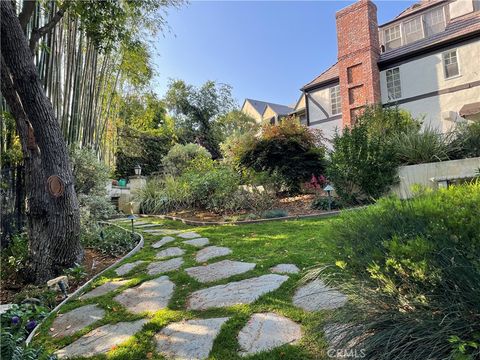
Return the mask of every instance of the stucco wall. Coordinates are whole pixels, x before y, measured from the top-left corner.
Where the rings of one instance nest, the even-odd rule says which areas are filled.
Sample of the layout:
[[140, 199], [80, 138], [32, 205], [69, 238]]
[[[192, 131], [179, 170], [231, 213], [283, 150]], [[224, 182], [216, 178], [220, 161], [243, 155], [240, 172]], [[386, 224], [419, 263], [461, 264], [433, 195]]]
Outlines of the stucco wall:
[[256, 121], [260, 123], [262, 121], [262, 117], [261, 116], [248, 101], [246, 101], [243, 106], [241, 110], [241, 111], [255, 119]]
[[449, 8], [450, 18], [453, 19], [471, 12], [474, 10], [474, 1], [472, 0], [458, 0], [454, 1], [449, 4]]
[[398, 174], [400, 182], [392, 188], [392, 192], [403, 199], [408, 198], [412, 196], [412, 185], [420, 185], [431, 188], [437, 188], [439, 184], [435, 181], [432, 181], [433, 178], [439, 179], [440, 178], [459, 179], [467, 177], [471, 177], [475, 175], [480, 167], [480, 157], [475, 158], [464, 159], [414, 165], [405, 166], [399, 167]]
[[[423, 95], [438, 91], [449, 89], [480, 80], [480, 66], [478, 66], [480, 54], [480, 40], [458, 46], [451, 49], [457, 49], [460, 75], [449, 79], [445, 79], [442, 58], [442, 51], [399, 65], [400, 73], [402, 97], [395, 101]], [[429, 124], [441, 130], [445, 131], [454, 125], [454, 121], [442, 119], [442, 113], [449, 111], [457, 113], [463, 105], [479, 101], [480, 97], [480, 86], [474, 87], [449, 93], [432, 96], [399, 104], [399, 107], [409, 110], [415, 116], [425, 116], [425, 124]], [[381, 90], [383, 103], [389, 103], [386, 83], [386, 69], [380, 73]], [[462, 120], [457, 114], [453, 120]]]
[[[316, 129], [320, 129], [323, 131], [323, 135], [329, 139], [332, 139], [336, 129], [342, 130], [342, 120], [340, 115], [333, 116], [331, 112], [330, 88], [339, 84], [334, 84], [328, 87], [322, 88], [309, 92], [307, 97], [310, 127]], [[328, 115], [328, 117], [325, 115], [324, 110]], [[319, 107], [320, 104], [324, 111]]]

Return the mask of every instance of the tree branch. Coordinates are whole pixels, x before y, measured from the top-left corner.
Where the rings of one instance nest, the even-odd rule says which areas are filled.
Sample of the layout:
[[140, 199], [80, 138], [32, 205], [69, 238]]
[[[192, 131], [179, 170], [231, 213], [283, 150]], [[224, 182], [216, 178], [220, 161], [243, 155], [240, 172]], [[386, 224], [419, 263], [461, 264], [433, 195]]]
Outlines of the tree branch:
[[40, 28], [32, 30], [32, 33], [30, 39], [29, 46], [33, 54], [35, 52], [37, 44], [40, 38], [41, 38], [46, 34], [50, 32], [62, 18], [66, 10], [67, 6], [67, 1], [62, 6], [56, 13], [53, 17], [47, 24]]
[[23, 5], [22, 10], [18, 17], [23, 31], [26, 32], [27, 25], [35, 9], [36, 1], [37, 0], [23, 0]]

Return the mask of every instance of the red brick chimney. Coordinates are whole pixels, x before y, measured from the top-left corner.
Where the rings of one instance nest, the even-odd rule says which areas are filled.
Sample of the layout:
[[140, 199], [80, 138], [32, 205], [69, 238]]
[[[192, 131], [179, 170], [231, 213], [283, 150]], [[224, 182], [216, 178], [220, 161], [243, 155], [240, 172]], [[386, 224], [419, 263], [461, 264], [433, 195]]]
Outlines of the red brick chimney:
[[343, 126], [349, 126], [355, 121], [355, 117], [366, 104], [372, 104], [381, 102], [379, 72], [377, 63], [380, 52], [378, 33], [377, 9], [374, 3], [369, 0], [361, 0], [336, 13], [337, 37], [338, 41], [338, 62], [340, 89], [342, 100], [342, 116]]

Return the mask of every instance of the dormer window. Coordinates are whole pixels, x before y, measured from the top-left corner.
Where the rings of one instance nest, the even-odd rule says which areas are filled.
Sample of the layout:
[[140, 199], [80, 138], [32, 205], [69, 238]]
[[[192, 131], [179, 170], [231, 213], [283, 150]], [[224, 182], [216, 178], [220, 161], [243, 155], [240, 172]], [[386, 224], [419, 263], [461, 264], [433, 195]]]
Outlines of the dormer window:
[[405, 22], [403, 27], [405, 32], [406, 42], [409, 43], [422, 39], [424, 37], [423, 30], [422, 21], [421, 17], [418, 17], [411, 20]]
[[425, 21], [426, 35], [429, 36], [441, 32], [445, 30], [445, 19], [443, 6], [432, 10], [426, 13], [424, 17]]
[[385, 45], [387, 50], [389, 50], [397, 48], [401, 46], [402, 45], [400, 24], [399, 24], [386, 29], [385, 29], [384, 33], [385, 37]]

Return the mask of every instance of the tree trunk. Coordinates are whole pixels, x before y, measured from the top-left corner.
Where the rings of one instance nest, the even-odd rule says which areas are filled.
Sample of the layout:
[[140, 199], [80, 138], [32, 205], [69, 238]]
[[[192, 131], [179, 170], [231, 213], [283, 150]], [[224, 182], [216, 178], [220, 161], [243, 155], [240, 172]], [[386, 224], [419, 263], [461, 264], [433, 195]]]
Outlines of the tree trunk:
[[[0, 1], [1, 19], [2, 91], [6, 90], [9, 94], [3, 93], [10, 108], [21, 106], [32, 128], [27, 128], [27, 151], [38, 153], [38, 166], [41, 171], [37, 173], [27, 173], [36, 166], [29, 167], [26, 172], [27, 183], [30, 265], [34, 282], [41, 283], [60, 273], [63, 268], [72, 266], [81, 259], [82, 251], [79, 240], [80, 225], [78, 203], [74, 188], [74, 181], [67, 148], [50, 102], [46, 96], [36, 70], [28, 43], [11, 3], [7, 1]], [[47, 180], [52, 176], [57, 176], [57, 187], [49, 187]], [[4, 77], [7, 81], [10, 76], [10, 90], [4, 82]], [[19, 133], [25, 142], [25, 130]], [[15, 118], [21, 111], [16, 111]]]

